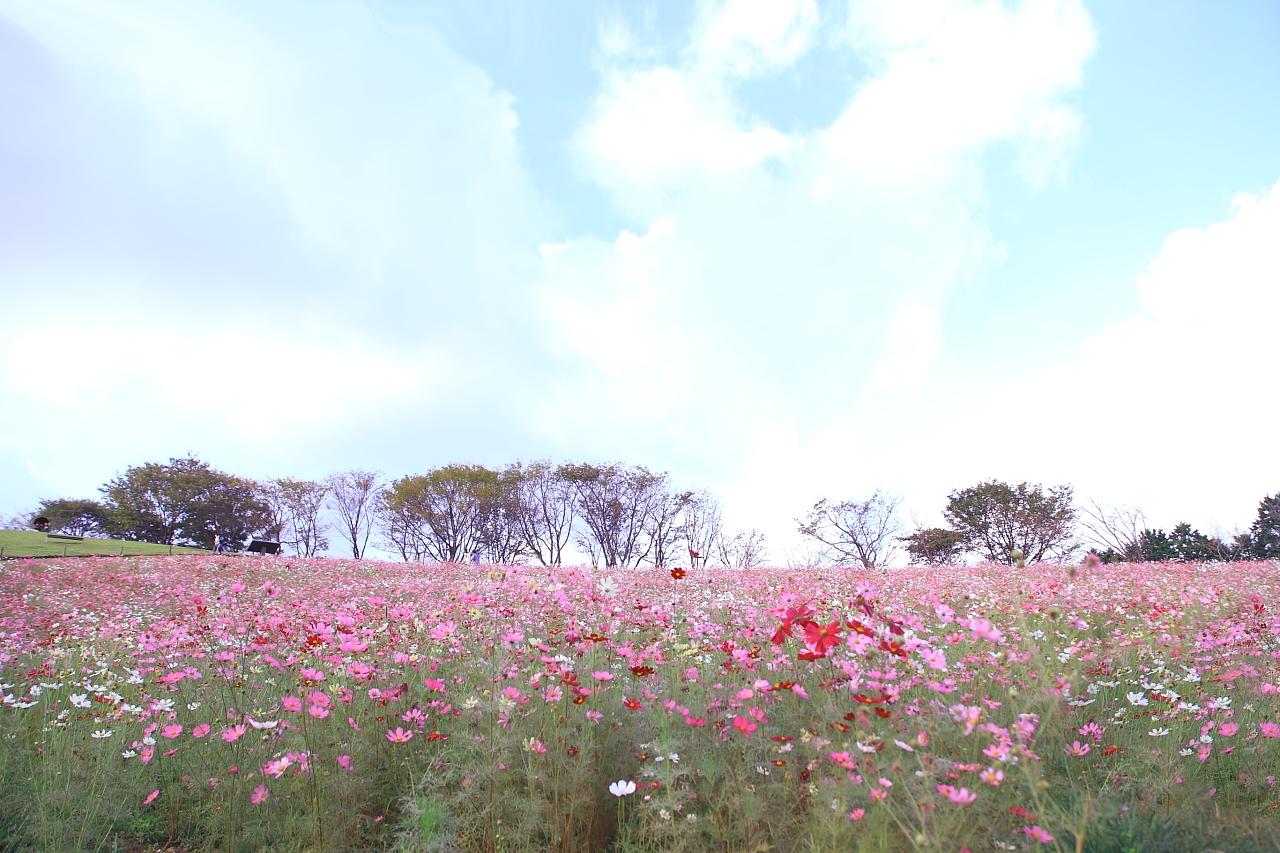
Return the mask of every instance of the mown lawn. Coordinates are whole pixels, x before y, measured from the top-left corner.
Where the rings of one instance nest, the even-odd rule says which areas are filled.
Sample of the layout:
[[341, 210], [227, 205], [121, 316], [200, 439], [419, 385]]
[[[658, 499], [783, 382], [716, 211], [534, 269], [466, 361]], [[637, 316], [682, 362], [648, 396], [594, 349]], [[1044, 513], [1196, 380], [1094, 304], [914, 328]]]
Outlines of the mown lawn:
[[91, 555], [151, 555], [192, 553], [197, 554], [211, 552], [199, 548], [176, 546], [98, 538], [85, 538], [78, 541], [58, 538], [57, 534], [49, 534], [33, 531], [0, 531], [0, 557], [86, 556]]

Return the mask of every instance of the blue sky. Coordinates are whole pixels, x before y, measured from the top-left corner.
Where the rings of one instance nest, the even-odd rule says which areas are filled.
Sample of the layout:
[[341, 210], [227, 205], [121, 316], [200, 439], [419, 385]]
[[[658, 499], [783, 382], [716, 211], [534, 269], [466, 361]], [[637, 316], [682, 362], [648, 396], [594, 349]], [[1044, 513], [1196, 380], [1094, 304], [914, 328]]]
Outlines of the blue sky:
[[796, 549], [790, 520], [820, 496], [861, 497], [881, 487], [904, 497], [907, 518], [934, 524], [949, 490], [989, 477], [1075, 485], [1079, 496], [1142, 507], [1155, 525], [1184, 520], [1224, 532], [1247, 524], [1260, 497], [1280, 489], [1280, 457], [1265, 452], [1275, 419], [1274, 318], [1280, 314], [1280, 9], [1275, 3], [761, 2], [638, 4], [126, 4], [0, 0], [0, 298], [7, 332], [0, 342], [0, 515], [24, 510], [44, 496], [87, 495], [126, 466], [191, 451], [225, 469], [256, 478], [374, 467], [395, 476], [454, 461], [597, 458], [638, 462], [722, 494], [732, 523], [767, 530], [779, 561]]

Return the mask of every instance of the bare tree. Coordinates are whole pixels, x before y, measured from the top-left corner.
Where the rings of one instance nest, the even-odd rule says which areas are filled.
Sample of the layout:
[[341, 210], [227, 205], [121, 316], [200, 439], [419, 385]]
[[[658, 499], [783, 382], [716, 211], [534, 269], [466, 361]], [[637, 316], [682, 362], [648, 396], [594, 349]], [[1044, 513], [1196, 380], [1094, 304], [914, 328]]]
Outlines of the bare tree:
[[351, 547], [354, 559], [361, 559], [367, 547], [377, 512], [380, 474], [376, 472], [353, 470], [331, 476], [327, 481], [330, 502], [339, 520], [338, 530], [340, 535]]
[[636, 566], [649, 555], [653, 545], [649, 535], [651, 521], [665, 495], [666, 476], [653, 473], [642, 467], [626, 468], [620, 465], [569, 464], [561, 467], [558, 472], [574, 489], [576, 513], [586, 527], [578, 536], [579, 543], [591, 555], [593, 562], [598, 560], [611, 567]]
[[520, 510], [517, 519], [524, 548], [544, 566], [558, 566], [562, 564], [564, 550], [571, 536], [575, 519], [573, 487], [546, 461], [538, 461], [523, 467], [517, 465], [517, 495]]
[[325, 482], [283, 478], [275, 480], [272, 484], [276, 499], [284, 510], [283, 542], [293, 548], [298, 556], [313, 557], [328, 547], [327, 528], [322, 519], [322, 512], [330, 492], [330, 485]]
[[716, 551], [719, 563], [728, 568], [751, 568], [759, 566], [765, 560], [766, 542], [764, 534], [755, 528], [728, 535], [721, 535], [716, 542]]
[[900, 500], [877, 491], [865, 501], [848, 500], [835, 504], [825, 498], [818, 501], [803, 520], [797, 520], [798, 531], [822, 544], [835, 562], [856, 562], [868, 569], [874, 569], [887, 563], [893, 554], [895, 537], [901, 530], [895, 514]]
[[424, 562], [427, 558], [427, 549], [418, 520], [405, 502], [397, 499], [391, 489], [385, 489], [379, 494], [377, 510], [378, 528], [389, 549], [399, 553], [405, 562]]
[[1081, 508], [1080, 527], [1085, 531], [1088, 542], [1104, 551], [1111, 551], [1126, 561], [1138, 561], [1142, 559], [1143, 532], [1149, 526], [1141, 510], [1131, 507], [1104, 507], [1095, 499], [1090, 499], [1089, 505]]
[[704, 562], [710, 558], [723, 533], [720, 507], [714, 496], [704, 491], [693, 494], [686, 507], [679, 533], [693, 561], [695, 553]]
[[694, 493], [690, 491], [678, 492], [671, 492], [663, 488], [663, 494], [655, 499], [653, 512], [650, 518], [647, 534], [651, 545], [649, 556], [655, 567], [665, 567], [672, 558], [678, 559], [677, 549], [681, 540], [681, 530], [684, 514], [694, 499]]

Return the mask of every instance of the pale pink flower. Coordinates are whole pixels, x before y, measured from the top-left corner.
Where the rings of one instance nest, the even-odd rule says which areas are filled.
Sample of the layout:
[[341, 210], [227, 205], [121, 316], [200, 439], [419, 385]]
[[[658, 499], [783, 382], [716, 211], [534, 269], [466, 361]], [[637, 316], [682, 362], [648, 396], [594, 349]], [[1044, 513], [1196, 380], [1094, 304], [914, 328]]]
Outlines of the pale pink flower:
[[165, 725], [161, 731], [161, 736], [167, 739], [174, 739], [180, 736], [184, 729], [182, 725], [178, 724]]
[[1239, 728], [1238, 724], [1231, 722], [1226, 722], [1221, 725], [1218, 731], [1221, 736], [1228, 737], [1234, 736], [1238, 732]]
[[593, 678], [599, 681], [609, 681], [614, 680], [614, 676], [612, 673], [605, 671], [595, 671], [591, 674]]
[[391, 743], [403, 743], [412, 739], [413, 735], [412, 729], [407, 731], [400, 727], [395, 728], [397, 729], [387, 731], [385, 736]]
[[260, 804], [268, 799], [271, 794], [265, 785], [258, 785], [253, 791], [250, 798], [252, 803], [256, 805]]
[[154, 801], [158, 797], [160, 793], [158, 789], [155, 789], [145, 797], [143, 801], [143, 805], [148, 805]]
[[1280, 737], [1280, 724], [1272, 722], [1264, 722], [1259, 725], [1259, 733], [1262, 737], [1275, 739]]
[[238, 724], [234, 726], [225, 728], [221, 731], [221, 738], [225, 741], [229, 743], [236, 741], [245, 733], [246, 727], [242, 724]]
[[211, 726], [207, 723], [200, 723], [193, 727], [191, 733], [194, 738], [200, 739], [208, 735], [211, 730]]
[[963, 787], [957, 788], [950, 785], [941, 784], [936, 786], [936, 790], [949, 801], [961, 805], [966, 805], [970, 804], [976, 800], [976, 794]]
[[352, 769], [352, 760], [350, 756], [345, 754], [341, 754], [336, 757], [337, 764], [349, 773]]

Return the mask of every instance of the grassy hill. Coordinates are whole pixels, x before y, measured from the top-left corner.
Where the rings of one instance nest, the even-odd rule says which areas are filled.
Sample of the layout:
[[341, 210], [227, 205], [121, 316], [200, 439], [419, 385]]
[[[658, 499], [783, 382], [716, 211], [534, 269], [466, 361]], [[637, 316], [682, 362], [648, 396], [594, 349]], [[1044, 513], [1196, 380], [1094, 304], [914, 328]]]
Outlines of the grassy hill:
[[112, 539], [86, 538], [79, 540], [60, 539], [56, 534], [49, 534], [33, 531], [0, 531], [0, 557], [82, 556], [93, 555], [154, 555], [174, 553], [212, 553], [204, 549], [181, 546], [172, 546], [139, 542], [129, 542]]

